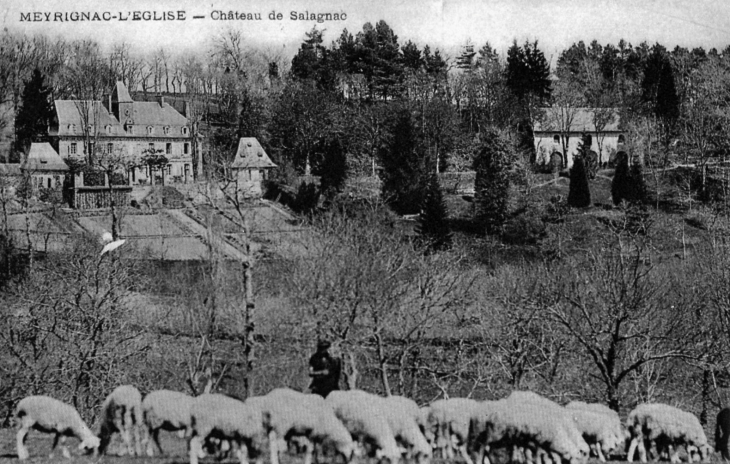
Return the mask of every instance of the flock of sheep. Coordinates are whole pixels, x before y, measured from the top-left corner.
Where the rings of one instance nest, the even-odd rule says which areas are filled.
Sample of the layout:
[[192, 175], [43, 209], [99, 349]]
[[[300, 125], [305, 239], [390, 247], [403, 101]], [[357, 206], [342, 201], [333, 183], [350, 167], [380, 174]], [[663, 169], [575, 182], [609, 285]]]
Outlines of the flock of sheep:
[[613, 455], [626, 455], [631, 462], [637, 449], [642, 462], [646, 462], [648, 452], [654, 451], [654, 458], [669, 458], [671, 462], [679, 462], [678, 447], [683, 446], [691, 463], [697, 455], [704, 461], [711, 450], [699, 421], [694, 415], [664, 404], [643, 404], [633, 409], [623, 425], [617, 413], [603, 405], [573, 402], [564, 407], [532, 392], [516, 391], [506, 398], [495, 401], [479, 401], [461, 398], [439, 400], [422, 408], [408, 398], [398, 396], [382, 397], [358, 390], [332, 392], [325, 398], [288, 389], [276, 389], [265, 395], [241, 400], [221, 394], [206, 394], [196, 397], [168, 390], [153, 391], [143, 398], [134, 386], [120, 386], [109, 395], [103, 405], [98, 433], [94, 434], [73, 407], [47, 396], [31, 396], [20, 401], [15, 410], [20, 429], [17, 434], [17, 453], [21, 460], [30, 457], [24, 441], [30, 429], [55, 434], [53, 449], [61, 442], [64, 456], [71, 457], [63, 442], [68, 435], [81, 440], [79, 448], [103, 454], [107, 451], [113, 435], [119, 433], [130, 455], [163, 453], [159, 440], [160, 430], [177, 431], [181, 439], [187, 436], [190, 463], [195, 464], [209, 453], [222, 457], [234, 451], [242, 464], [251, 457], [259, 461], [268, 448], [271, 464], [278, 464], [279, 450], [286, 446], [305, 453], [305, 464], [311, 464], [314, 450], [342, 456], [347, 463], [357, 456], [370, 456], [387, 459], [393, 464], [402, 458], [423, 462], [437, 454], [448, 460], [459, 455], [468, 464], [486, 464], [498, 452], [507, 453], [508, 460], [539, 464], [583, 462], [592, 454], [602, 461]]

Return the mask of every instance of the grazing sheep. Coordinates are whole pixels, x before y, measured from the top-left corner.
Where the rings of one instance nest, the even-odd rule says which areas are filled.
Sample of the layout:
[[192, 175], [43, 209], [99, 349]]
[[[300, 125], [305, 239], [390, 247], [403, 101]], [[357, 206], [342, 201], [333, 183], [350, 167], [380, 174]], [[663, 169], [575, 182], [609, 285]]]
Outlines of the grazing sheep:
[[590, 450], [568, 411], [561, 406], [547, 399], [530, 392], [515, 392], [506, 399], [481, 405], [480, 410], [472, 416], [469, 435], [471, 451], [478, 453], [480, 462], [491, 448], [507, 447], [512, 449], [512, 454], [523, 454], [528, 462], [532, 462], [535, 455], [538, 460], [546, 459], [548, 454], [555, 463], [564, 460], [571, 462], [581, 462], [586, 459]]
[[618, 448], [621, 444], [625, 442], [625, 434], [618, 414], [614, 411], [601, 404], [589, 404], [582, 402], [572, 402], [565, 406], [572, 416], [577, 426], [583, 437], [597, 457], [604, 463], [606, 459], [605, 456]]
[[726, 407], [719, 412], [717, 416], [715, 432], [715, 450], [721, 454], [723, 460], [730, 460], [730, 408]]
[[191, 435], [189, 446], [189, 452], [190, 464], [198, 464], [198, 459], [204, 456], [203, 445], [205, 441], [212, 438], [223, 441], [227, 440], [239, 446], [237, 453], [241, 464], [247, 464], [249, 455], [258, 456], [263, 448], [266, 437], [266, 428], [261, 410], [254, 406], [233, 398], [219, 394], [203, 394], [195, 399], [190, 409]]
[[101, 420], [99, 431], [100, 444], [99, 451], [102, 455], [106, 452], [114, 433], [120, 433], [126, 446], [129, 456], [141, 455], [141, 443], [139, 431], [142, 421], [142, 414], [141, 409], [142, 397], [140, 393], [134, 386], [126, 385], [118, 387], [109, 394], [102, 405]]
[[464, 398], [452, 398], [434, 401], [429, 407], [427, 419], [426, 436], [431, 442], [434, 449], [439, 450], [442, 458], [447, 459], [453, 459], [455, 455], [455, 448], [467, 463], [471, 463], [466, 447], [468, 441], [470, 422], [473, 414], [480, 410], [480, 403], [476, 400]]
[[250, 404], [261, 410], [267, 425], [269, 440], [271, 463], [278, 464], [278, 450], [280, 440], [288, 441], [296, 436], [305, 447], [305, 464], [311, 464], [314, 443], [333, 447], [347, 462], [351, 459], [354, 449], [354, 444], [350, 434], [321, 396], [301, 393], [290, 389], [274, 389], [265, 396], [247, 398], [245, 403]]
[[401, 454], [398, 448], [395, 437], [386, 417], [380, 407], [372, 407], [380, 401], [380, 397], [358, 390], [350, 390], [346, 391], [334, 391], [327, 396], [325, 402], [333, 408], [334, 412], [355, 440], [373, 447], [378, 457], [388, 458], [392, 463], [397, 462]]
[[67, 458], [71, 457], [69, 450], [65, 445], [65, 439], [69, 436], [74, 436], [81, 440], [78, 449], [98, 450], [100, 443], [100, 439], [92, 433], [75, 408], [58, 400], [45, 396], [29, 396], [20, 401], [15, 410], [15, 414], [20, 426], [16, 438], [18, 458], [24, 460], [30, 456], [25, 444], [26, 436], [31, 428], [42, 432], [55, 434], [52, 451], [61, 443], [63, 456]]
[[190, 426], [190, 409], [195, 397], [183, 393], [167, 390], [159, 390], [148, 393], [142, 402], [142, 415], [147, 428], [147, 433], [145, 439], [148, 457], [154, 455], [153, 442], [161, 454], [164, 454], [159, 441], [159, 434], [161, 430], [182, 433], [186, 432]]
[[692, 462], [694, 452], [698, 452], [703, 461], [709, 454], [709, 447], [705, 433], [699, 421], [695, 415], [665, 404], [650, 403], [637, 406], [628, 416], [626, 424], [632, 438], [628, 452], [627, 461], [632, 462], [637, 448], [642, 462], [647, 462], [646, 444], [656, 443], [658, 453], [668, 452], [671, 462], [680, 462], [676, 449], [677, 446], [684, 445], [688, 455], [688, 460]]
[[408, 456], [414, 458], [419, 461], [423, 459], [429, 459], [432, 455], [432, 448], [423, 433], [418, 418], [420, 414], [420, 410], [415, 402], [407, 398], [399, 396], [390, 396], [385, 398], [377, 397], [380, 401], [377, 404], [381, 409], [396, 439], [404, 448]]

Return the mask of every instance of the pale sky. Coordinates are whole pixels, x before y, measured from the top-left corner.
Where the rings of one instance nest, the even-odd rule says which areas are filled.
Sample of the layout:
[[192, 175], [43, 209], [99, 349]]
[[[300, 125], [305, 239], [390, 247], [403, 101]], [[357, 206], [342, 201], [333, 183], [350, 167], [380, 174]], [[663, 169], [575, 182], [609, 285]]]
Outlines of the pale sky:
[[[54, 1], [44, 0], [0, 0], [0, 17], [3, 27], [28, 33], [44, 33], [55, 36], [92, 38], [107, 46], [120, 41], [130, 42], [138, 51], [152, 50], [161, 46], [173, 49], [204, 47], [213, 36], [228, 28], [239, 29], [251, 43], [282, 49], [291, 55], [315, 22], [290, 19], [291, 12], [330, 13], [346, 14], [347, 20], [324, 22], [317, 27], [324, 30], [327, 45], [346, 28], [353, 33], [361, 30], [364, 23], [383, 19], [395, 30], [401, 44], [409, 39], [421, 45], [428, 44], [453, 57], [468, 39], [478, 47], [488, 41], [503, 53], [515, 38], [520, 42], [537, 39], [548, 58], [554, 60], [562, 49], [579, 40], [617, 43], [621, 37], [635, 45], [642, 41], [659, 42], [671, 50], [675, 45], [721, 49], [730, 43], [730, 3], [723, 0], [677, 0], [661, 1], [605, 0], [532, 0], [516, 1], [494, 0], [366, 0], [344, 1], [320, 0], [277, 0], [273, 1], [221, 0], [203, 2], [162, 0], [83, 0]], [[135, 21], [131, 19], [136, 11], [163, 12], [184, 11], [185, 21]], [[109, 21], [52, 21], [57, 14], [75, 13], [85, 12], [118, 17]], [[233, 20], [229, 21], [213, 20], [222, 12], [260, 13], [262, 21]], [[36, 12], [49, 13], [51, 21], [29, 22], [20, 19]], [[283, 20], [269, 20], [271, 11], [282, 12]], [[122, 22], [119, 17], [131, 17]]]

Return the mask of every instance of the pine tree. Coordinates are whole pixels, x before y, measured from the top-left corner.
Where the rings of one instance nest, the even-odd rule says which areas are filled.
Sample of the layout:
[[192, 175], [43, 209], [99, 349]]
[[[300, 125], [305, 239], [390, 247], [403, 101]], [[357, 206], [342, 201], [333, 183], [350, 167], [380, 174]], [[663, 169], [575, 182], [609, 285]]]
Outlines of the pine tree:
[[474, 162], [475, 176], [475, 185], [476, 221], [485, 227], [487, 233], [499, 233], [507, 217], [508, 207], [509, 179], [508, 175], [510, 146], [508, 142], [501, 137], [497, 132], [488, 131], [485, 135]]
[[434, 173], [430, 178], [426, 187], [423, 204], [418, 220], [418, 224], [417, 231], [421, 238], [428, 247], [434, 250], [442, 250], [450, 247], [452, 240], [452, 236], [448, 221], [447, 209], [439, 183], [436, 175]]
[[405, 107], [397, 114], [395, 122], [391, 131], [393, 135], [386, 144], [380, 155], [382, 168], [381, 172], [383, 197], [390, 207], [399, 214], [413, 214], [419, 212], [422, 204], [425, 187], [430, 171], [427, 165], [423, 145], [418, 137], [417, 128], [409, 110]]
[[39, 142], [45, 140], [48, 130], [48, 126], [54, 115], [54, 107], [51, 98], [51, 89], [44, 84], [44, 75], [36, 68], [33, 72], [30, 79], [26, 82], [22, 97], [22, 105], [16, 117], [15, 123], [17, 136], [16, 141], [16, 150], [23, 151], [29, 146], [31, 142]]
[[589, 183], [582, 155], [574, 158], [573, 165], [570, 172], [570, 183], [569, 192], [567, 200], [569, 206], [578, 208], [582, 208], [590, 206], [591, 201]]
[[631, 197], [632, 182], [627, 153], [623, 152], [618, 152], [617, 157], [616, 166], [611, 188], [611, 192], [613, 203], [616, 205], [620, 204], [623, 200], [629, 201]]

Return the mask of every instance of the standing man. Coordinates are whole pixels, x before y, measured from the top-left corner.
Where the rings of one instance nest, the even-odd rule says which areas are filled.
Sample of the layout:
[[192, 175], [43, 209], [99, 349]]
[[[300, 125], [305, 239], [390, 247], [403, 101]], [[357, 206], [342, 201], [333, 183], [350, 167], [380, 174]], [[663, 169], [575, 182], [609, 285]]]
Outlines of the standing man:
[[309, 375], [312, 379], [309, 389], [313, 393], [325, 397], [331, 392], [335, 390], [339, 390], [339, 381], [341, 369], [341, 362], [339, 358], [332, 357], [328, 351], [331, 345], [329, 341], [325, 340], [320, 340], [317, 345], [317, 349], [316, 353], [312, 355], [309, 361]]

